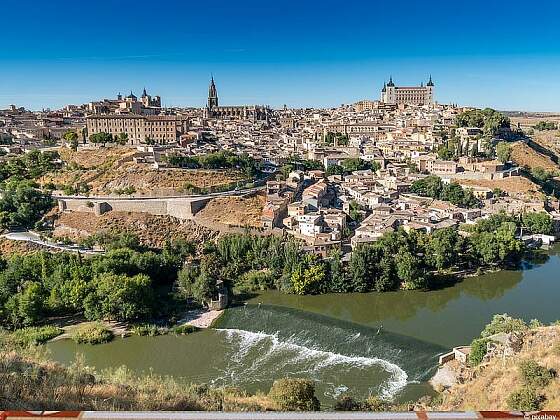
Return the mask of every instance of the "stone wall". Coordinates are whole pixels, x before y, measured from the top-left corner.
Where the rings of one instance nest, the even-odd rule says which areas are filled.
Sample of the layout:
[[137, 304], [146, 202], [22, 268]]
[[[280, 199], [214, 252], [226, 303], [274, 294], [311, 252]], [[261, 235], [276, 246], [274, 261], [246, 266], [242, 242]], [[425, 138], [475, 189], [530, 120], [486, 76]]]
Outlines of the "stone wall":
[[120, 199], [106, 198], [102, 199], [86, 198], [69, 198], [59, 199], [59, 210], [64, 211], [87, 212], [95, 212], [96, 215], [100, 215], [110, 211], [137, 212], [142, 212], [154, 215], [169, 215], [183, 220], [192, 219], [197, 212], [202, 209], [211, 198], [207, 197], [197, 198], [186, 198], [162, 199]]

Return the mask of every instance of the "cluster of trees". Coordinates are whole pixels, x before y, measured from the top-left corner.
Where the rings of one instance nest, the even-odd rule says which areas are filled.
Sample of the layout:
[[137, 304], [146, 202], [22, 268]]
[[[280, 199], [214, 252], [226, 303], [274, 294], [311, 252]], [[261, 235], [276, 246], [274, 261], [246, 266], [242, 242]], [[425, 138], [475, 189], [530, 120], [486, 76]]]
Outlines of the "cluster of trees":
[[557, 123], [553, 122], [545, 121], [541, 121], [532, 127], [534, 128], [534, 129], [542, 131], [549, 130], [554, 130], [558, 128], [558, 127]]
[[498, 142], [495, 149], [495, 152], [497, 159], [504, 163], [508, 162], [511, 158], [512, 147], [510, 143], [501, 141], [503, 142]]
[[255, 176], [260, 169], [258, 162], [246, 153], [238, 154], [228, 151], [221, 151], [202, 155], [193, 156], [173, 155], [169, 156], [167, 160], [170, 165], [178, 167], [196, 169], [200, 168], [205, 169], [240, 169], [246, 176], [251, 177]]
[[328, 145], [334, 145], [336, 139], [336, 143], [340, 146], [345, 146], [349, 144], [349, 137], [347, 134], [343, 134], [338, 132], [335, 133], [331, 132], [327, 132], [325, 136], [324, 137], [324, 142]]
[[49, 172], [59, 168], [60, 166], [60, 157], [58, 153], [50, 151], [40, 152], [37, 149], [20, 156], [12, 157], [0, 165], [0, 182], [12, 177], [16, 177], [22, 179], [36, 179]]
[[[25, 255], [15, 255], [6, 260], [0, 258], [0, 324], [8, 328], [18, 328], [35, 325], [43, 320], [45, 316], [58, 315], [68, 315], [81, 312], [90, 320], [110, 319], [124, 321], [148, 318], [164, 314], [169, 310], [172, 297], [170, 293], [180, 267], [192, 248], [184, 246], [180, 243], [170, 243], [160, 252], [147, 251], [141, 248], [134, 249], [121, 247], [112, 249], [104, 255], [91, 258], [83, 258], [79, 255], [67, 253], [54, 254], [43, 252]], [[117, 239], [115, 246], [120, 245]]]
[[37, 184], [31, 180], [24, 180], [13, 178], [3, 183], [1, 188], [0, 209], [0, 228], [4, 229], [25, 228], [33, 227], [36, 222], [47, 212], [52, 208], [54, 204], [49, 192], [44, 192], [39, 189]]
[[89, 136], [89, 140], [91, 143], [98, 144], [115, 143], [121, 145], [126, 145], [129, 139], [128, 134], [123, 132], [113, 136], [112, 134], [105, 132], [101, 132], [99, 133], [92, 134]]
[[342, 175], [350, 173], [354, 171], [361, 170], [366, 170], [370, 169], [376, 171], [380, 169], [380, 164], [377, 162], [372, 162], [363, 160], [359, 158], [349, 158], [342, 161], [340, 165], [330, 165], [327, 169], [327, 175]]
[[456, 183], [443, 184], [441, 178], [431, 175], [416, 181], [411, 186], [410, 191], [421, 196], [447, 201], [455, 205], [462, 207], [470, 208], [479, 206], [480, 202], [473, 194], [471, 190], [465, 189]]
[[471, 110], [463, 112], [456, 117], [456, 125], [459, 127], [475, 127], [482, 128], [485, 136], [491, 137], [496, 135], [500, 130], [510, 128], [510, 119], [501, 113], [490, 108], [486, 108], [482, 110]]
[[11, 158], [4, 162], [0, 167], [0, 228], [5, 229], [32, 227], [54, 204], [49, 191], [42, 191], [35, 180], [50, 171], [57, 169], [60, 165], [59, 155], [55, 152], [41, 152], [34, 150], [24, 155]]
[[476, 225], [467, 239], [461, 236], [456, 228], [445, 228], [430, 234], [414, 231], [407, 232], [402, 229], [386, 234], [375, 243], [359, 245], [354, 251], [348, 264], [343, 264], [340, 252], [336, 251], [324, 259], [303, 252], [299, 243], [273, 236], [261, 237], [244, 234], [228, 235], [219, 239], [216, 245], [208, 246], [200, 259], [183, 268], [178, 274], [178, 289], [184, 295], [205, 303], [217, 295], [217, 285], [222, 285], [239, 292], [251, 292], [274, 288], [286, 293], [313, 294], [336, 292], [359, 292], [430, 288], [434, 283], [434, 273], [447, 271], [455, 267], [496, 266], [507, 265], [518, 260], [524, 250], [522, 242], [515, 238], [517, 224], [502, 220], [499, 216], [480, 226]]

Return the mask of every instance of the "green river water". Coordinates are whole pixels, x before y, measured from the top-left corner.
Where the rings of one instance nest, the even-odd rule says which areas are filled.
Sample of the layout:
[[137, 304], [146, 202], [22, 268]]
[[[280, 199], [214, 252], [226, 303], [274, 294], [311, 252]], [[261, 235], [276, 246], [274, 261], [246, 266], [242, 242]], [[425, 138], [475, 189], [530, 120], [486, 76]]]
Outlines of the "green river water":
[[83, 353], [87, 364], [99, 370], [124, 365], [135, 371], [171, 375], [189, 382], [239, 386], [250, 391], [267, 391], [275, 378], [287, 377], [303, 377], [316, 380], [317, 394], [327, 408], [341, 392], [348, 392], [362, 399], [371, 393], [403, 401], [411, 400], [433, 391], [426, 382], [436, 369], [438, 356], [454, 346], [470, 343], [495, 313], [505, 313], [528, 320], [536, 318], [546, 323], [560, 319], [560, 246], [546, 252], [546, 258], [538, 263], [524, 263], [520, 271], [504, 271], [468, 278], [453, 286], [429, 292], [407, 291], [384, 293], [308, 296], [285, 295], [275, 292], [263, 293], [245, 305], [228, 309], [214, 328], [187, 336], [131, 337], [96, 346], [78, 345], [69, 340], [54, 341], [48, 345], [52, 358], [64, 363], [72, 363], [77, 353]]

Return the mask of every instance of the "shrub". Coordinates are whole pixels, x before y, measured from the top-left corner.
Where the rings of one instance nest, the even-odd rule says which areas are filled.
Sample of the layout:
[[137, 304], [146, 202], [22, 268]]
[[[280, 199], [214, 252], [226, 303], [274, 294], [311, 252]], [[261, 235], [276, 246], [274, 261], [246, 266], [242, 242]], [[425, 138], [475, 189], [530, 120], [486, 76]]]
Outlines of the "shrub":
[[481, 334], [482, 337], [487, 337], [500, 332], [508, 333], [515, 332], [525, 331], [527, 328], [527, 326], [523, 320], [519, 319], [513, 318], [506, 313], [502, 314], [495, 314], [492, 320], [484, 329]]
[[289, 378], [284, 378], [274, 382], [269, 392], [269, 396], [273, 402], [277, 405], [280, 410], [289, 411], [315, 411], [319, 410], [320, 406], [319, 400], [315, 397], [315, 388], [313, 382], [305, 379]]
[[369, 396], [365, 402], [366, 408], [371, 411], [388, 411], [390, 407], [389, 408], [389, 404], [377, 396]]
[[134, 326], [131, 330], [133, 334], [140, 336], [149, 336], [153, 337], [154, 336], [163, 335], [167, 333], [167, 329], [153, 324], [141, 324]]
[[553, 376], [552, 372], [539, 364], [533, 360], [523, 360], [519, 365], [520, 373], [523, 380], [526, 385], [530, 387], [544, 387], [548, 385]]
[[349, 395], [341, 395], [337, 400], [334, 406], [334, 411], [359, 411], [363, 410], [363, 404], [359, 401], [355, 400], [354, 398]]
[[185, 335], [190, 334], [197, 331], [198, 330], [195, 326], [188, 324], [183, 324], [185, 325], [180, 325], [173, 328], [173, 332], [178, 335]]
[[94, 323], [82, 326], [77, 329], [72, 336], [72, 338], [76, 343], [81, 344], [98, 344], [110, 342], [114, 337], [113, 332], [100, 323]]
[[63, 329], [53, 326], [43, 326], [39, 327], [29, 327], [17, 330], [13, 332], [12, 337], [18, 345], [26, 346], [31, 345], [36, 345], [43, 344], [55, 337], [63, 333]]
[[527, 387], [523, 387], [511, 393], [508, 397], [506, 401], [510, 409], [519, 410], [529, 411], [540, 410], [542, 402], [544, 402], [544, 396], [537, 393], [534, 389]]
[[470, 366], [476, 366], [481, 363], [483, 359], [487, 352], [487, 345], [490, 340], [486, 339], [475, 339], [471, 344], [471, 351], [469, 355], [468, 360]]

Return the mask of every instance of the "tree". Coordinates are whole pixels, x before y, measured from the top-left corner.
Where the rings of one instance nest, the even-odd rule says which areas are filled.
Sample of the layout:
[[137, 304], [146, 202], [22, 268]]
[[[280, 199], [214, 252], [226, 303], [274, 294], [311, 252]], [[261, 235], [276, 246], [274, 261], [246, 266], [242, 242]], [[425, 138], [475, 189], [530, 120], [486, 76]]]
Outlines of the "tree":
[[89, 138], [91, 143], [97, 144], [101, 144], [105, 145], [106, 143], [111, 142], [113, 141], [113, 137], [110, 133], [102, 132], [98, 132], [100, 133], [92, 134]]
[[13, 327], [18, 328], [29, 326], [38, 322], [42, 317], [44, 308], [43, 303], [45, 299], [44, 290], [39, 282], [30, 281], [25, 283], [23, 291], [11, 297], [6, 304], [7, 319]]
[[497, 333], [506, 333], [526, 331], [527, 327], [525, 323], [522, 319], [517, 319], [513, 318], [506, 313], [503, 314], [498, 314], [494, 315], [492, 321], [488, 324], [485, 327], [481, 334], [482, 337], [487, 337]]
[[49, 193], [44, 193], [37, 189], [37, 185], [33, 181], [21, 180], [14, 178], [5, 183], [0, 200], [0, 227], [5, 228], [28, 228], [33, 226], [42, 216], [46, 212], [51, 209], [53, 205], [53, 201]]
[[537, 388], [546, 387], [550, 382], [553, 377], [553, 375], [550, 370], [540, 365], [534, 360], [523, 360], [519, 365], [519, 369], [521, 377], [525, 385], [533, 388]]
[[370, 169], [371, 167], [370, 163], [359, 158], [347, 158], [349, 159], [344, 159], [341, 164], [341, 165], [345, 172], [354, 172], [354, 171]]
[[512, 147], [509, 143], [505, 142], [501, 141], [503, 142], [499, 142], [496, 146], [496, 157], [503, 163], [508, 162], [511, 158]]
[[279, 409], [285, 411], [316, 411], [320, 409], [320, 404], [315, 395], [315, 388], [313, 382], [307, 379], [289, 378], [275, 380], [269, 392], [269, 396]]
[[426, 287], [426, 276], [419, 258], [411, 253], [407, 250], [401, 249], [395, 257], [395, 264], [397, 277], [402, 283], [404, 288], [409, 290], [416, 289], [420, 289]]
[[552, 178], [553, 174], [548, 171], [547, 171], [541, 167], [534, 167], [532, 168], [531, 169], [531, 175], [538, 181], [543, 183], [548, 181]]
[[468, 358], [469, 365], [473, 367], [479, 365], [482, 361], [484, 357], [487, 353], [487, 344], [491, 341], [487, 339], [483, 339], [479, 338], [472, 341], [471, 346], [471, 351]]
[[450, 267], [456, 264], [459, 260], [462, 249], [462, 239], [455, 228], [446, 228], [442, 229], [439, 229], [428, 236], [426, 247], [426, 262], [437, 270], [442, 270]]
[[115, 139], [115, 142], [120, 145], [125, 145], [128, 143], [129, 139], [129, 137], [127, 133], [122, 132], [118, 134]]
[[522, 218], [523, 225], [529, 229], [533, 234], [544, 234], [551, 235], [554, 231], [554, 226], [553, 221], [549, 214], [545, 211], [541, 212], [523, 213]]
[[86, 317], [91, 320], [95, 320], [108, 319], [120, 321], [127, 321], [145, 318], [151, 315], [154, 309], [153, 305], [155, 296], [151, 284], [151, 280], [146, 274], [139, 274], [131, 277], [124, 274], [104, 273], [97, 276], [94, 280], [92, 285], [94, 289], [84, 300], [84, 313]]
[[78, 135], [76, 131], [72, 130], [69, 130], [64, 133], [63, 138], [72, 150], [76, 151], [78, 147]]
[[324, 287], [324, 285], [326, 274], [324, 265], [320, 262], [316, 260], [313, 256], [308, 254], [304, 258], [304, 259], [297, 269], [292, 272], [291, 280], [294, 293], [302, 295], [307, 294], [317, 293], [321, 287]]

